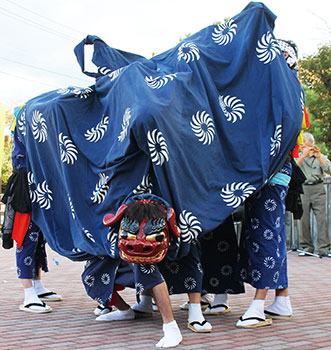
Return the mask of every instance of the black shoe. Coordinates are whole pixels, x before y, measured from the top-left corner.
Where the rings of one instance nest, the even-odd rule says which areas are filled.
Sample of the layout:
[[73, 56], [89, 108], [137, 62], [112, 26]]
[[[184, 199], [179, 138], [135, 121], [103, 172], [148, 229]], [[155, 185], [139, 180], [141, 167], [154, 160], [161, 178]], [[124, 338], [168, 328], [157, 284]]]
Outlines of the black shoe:
[[331, 252], [327, 252], [323, 254], [320, 254], [320, 257], [326, 257], [331, 258]]

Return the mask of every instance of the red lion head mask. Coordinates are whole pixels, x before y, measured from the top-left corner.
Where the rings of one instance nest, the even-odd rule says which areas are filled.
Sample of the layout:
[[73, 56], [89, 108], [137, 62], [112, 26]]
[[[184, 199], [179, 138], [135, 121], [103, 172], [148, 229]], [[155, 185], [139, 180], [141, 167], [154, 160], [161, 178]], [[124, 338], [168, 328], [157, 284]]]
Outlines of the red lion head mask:
[[[175, 224], [175, 212], [167, 203], [157, 196], [151, 195], [138, 195], [130, 198], [130, 203], [121, 205], [116, 214], [106, 214], [103, 221], [105, 226], [111, 226], [120, 220], [120, 225], [118, 245], [120, 250], [120, 255], [123, 260], [133, 263], [149, 264], [161, 261], [165, 256], [169, 247], [171, 238], [169, 230], [178, 238], [180, 235], [180, 230]], [[146, 197], [152, 199], [145, 199]]]

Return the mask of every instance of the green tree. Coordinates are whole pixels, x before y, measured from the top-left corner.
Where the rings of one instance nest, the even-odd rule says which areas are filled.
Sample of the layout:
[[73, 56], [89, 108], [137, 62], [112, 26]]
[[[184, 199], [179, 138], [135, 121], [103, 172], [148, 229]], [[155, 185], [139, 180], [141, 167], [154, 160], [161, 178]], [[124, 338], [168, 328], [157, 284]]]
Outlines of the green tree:
[[331, 155], [331, 130], [330, 126], [331, 122], [331, 102], [330, 98], [331, 82], [331, 45], [324, 45], [318, 49], [318, 54], [307, 56], [300, 60], [299, 71], [299, 75], [304, 87], [306, 95], [306, 106], [310, 115], [311, 126], [308, 131], [315, 135], [314, 136], [323, 153], [327, 154], [330, 159]]

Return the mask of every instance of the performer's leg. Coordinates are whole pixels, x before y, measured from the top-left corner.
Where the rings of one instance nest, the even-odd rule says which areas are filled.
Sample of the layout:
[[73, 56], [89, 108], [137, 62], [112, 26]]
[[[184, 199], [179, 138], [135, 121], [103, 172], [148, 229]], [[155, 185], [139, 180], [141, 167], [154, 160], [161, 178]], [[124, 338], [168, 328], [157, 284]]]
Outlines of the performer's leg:
[[131, 309], [129, 304], [127, 304], [123, 298], [117, 293], [119, 292], [115, 292], [116, 294], [116, 303], [115, 305], [117, 309], [116, 311], [113, 311], [106, 314], [101, 315], [95, 319], [98, 321], [115, 321], [132, 320], [135, 318], [135, 314], [133, 310]]
[[280, 319], [286, 319], [291, 318], [293, 313], [291, 304], [288, 291], [288, 288], [285, 288], [281, 289], [277, 289], [275, 292], [275, 299], [273, 303], [267, 307], [265, 309], [265, 313], [269, 318]]
[[182, 340], [182, 336], [178, 326], [175, 320], [174, 321], [171, 305], [167, 286], [165, 282], [159, 284], [152, 288], [153, 294], [162, 318], [163, 322], [163, 328], [164, 336], [156, 345], [156, 347], [164, 348], [177, 346]]
[[202, 313], [201, 304], [201, 294], [199, 293], [188, 293], [189, 300], [188, 309], [188, 328], [195, 332], [211, 332], [212, 328], [211, 324], [205, 320], [205, 319]]
[[152, 291], [153, 290], [149, 289], [147, 290], [142, 292], [139, 296], [139, 302], [136, 302], [131, 308], [135, 311], [136, 315], [136, 317], [143, 317], [152, 316], [153, 308], [153, 298]]
[[38, 275], [37, 277], [33, 279], [32, 283], [35, 290], [39, 298], [43, 301], [61, 301], [63, 300], [62, 296], [56, 293], [49, 290], [50, 289], [45, 288], [41, 280], [41, 268], [39, 268], [38, 271]]
[[266, 289], [256, 289], [254, 298], [246, 312], [241, 316], [236, 325], [239, 328], [255, 328], [265, 326], [272, 324], [272, 320], [265, 318], [264, 310], [264, 306], [265, 300], [268, 290]]
[[226, 313], [231, 311], [231, 307], [228, 304], [228, 295], [227, 293], [224, 293], [220, 294], [216, 294], [214, 300], [203, 312], [206, 315], [218, 315]]

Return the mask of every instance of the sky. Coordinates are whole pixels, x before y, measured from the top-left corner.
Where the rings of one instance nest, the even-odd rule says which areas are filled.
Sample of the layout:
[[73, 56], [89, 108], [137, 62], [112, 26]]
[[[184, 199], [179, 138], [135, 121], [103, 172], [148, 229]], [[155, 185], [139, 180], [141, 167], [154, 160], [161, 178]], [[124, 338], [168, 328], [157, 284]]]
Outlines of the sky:
[[[233, 17], [246, 7], [248, 0], [127, 0], [123, 1], [103, 0], [0, 0], [0, 103], [4, 104], [9, 111], [36, 96], [48, 91], [69, 86], [87, 87], [95, 81], [82, 73], [74, 54], [74, 47], [89, 34], [96, 35], [106, 42], [109, 46], [141, 55], [149, 59], [153, 53], [161, 53], [175, 46], [188, 33], [192, 34], [216, 22], [223, 22], [225, 18]], [[262, 2], [277, 16], [275, 24], [274, 35], [278, 38], [294, 40], [299, 49], [299, 58], [317, 53], [318, 47], [331, 42], [331, 2], [324, 0], [266, 0]]]

